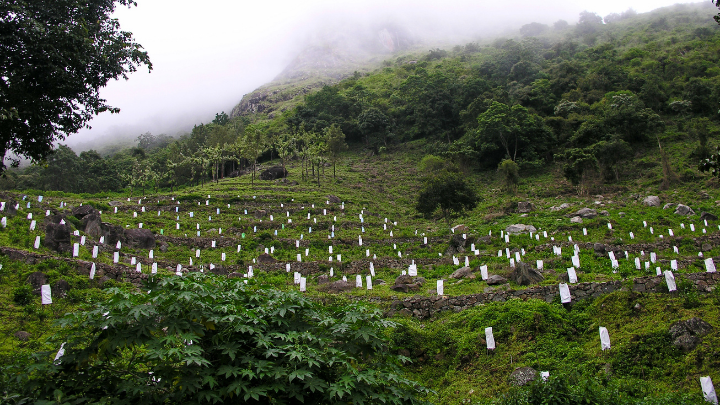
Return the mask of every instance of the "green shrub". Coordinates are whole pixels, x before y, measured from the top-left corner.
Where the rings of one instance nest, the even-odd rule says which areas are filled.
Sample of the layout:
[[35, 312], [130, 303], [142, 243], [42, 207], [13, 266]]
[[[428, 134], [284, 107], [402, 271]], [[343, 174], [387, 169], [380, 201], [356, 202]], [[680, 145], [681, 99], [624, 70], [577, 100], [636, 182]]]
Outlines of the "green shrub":
[[18, 287], [13, 290], [13, 300], [16, 304], [24, 306], [30, 304], [34, 298], [32, 285], [25, 284], [19, 287]]

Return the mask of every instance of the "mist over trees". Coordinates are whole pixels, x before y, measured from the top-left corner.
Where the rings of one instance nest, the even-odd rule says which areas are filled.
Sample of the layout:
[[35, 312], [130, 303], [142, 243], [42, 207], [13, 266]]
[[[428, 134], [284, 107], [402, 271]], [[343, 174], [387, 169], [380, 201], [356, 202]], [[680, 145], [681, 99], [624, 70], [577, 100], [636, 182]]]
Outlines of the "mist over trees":
[[[45, 164], [8, 174], [1, 187], [97, 192], [127, 189], [135, 193], [153, 189], [192, 185], [238, 175], [255, 175], [257, 163], [280, 157], [284, 168], [291, 161], [299, 162], [301, 178], [319, 183], [326, 164], [336, 164], [345, 144], [372, 154], [383, 153], [410, 141], [421, 141], [428, 152], [453, 162], [464, 170], [494, 170], [508, 158], [522, 171], [535, 170], [556, 162], [567, 168], [567, 179], [579, 185], [585, 175], [599, 176], [604, 182], [614, 182], [633, 175], [623, 168], [636, 150], [657, 145], [656, 137], [666, 131], [716, 131], [720, 90], [720, 34], [709, 5], [679, 5], [640, 15], [631, 10], [603, 17], [583, 11], [574, 26], [560, 20], [549, 26], [535, 22], [522, 27], [516, 38], [498, 38], [483, 43], [473, 42], [449, 50], [429, 49], [425, 53], [402, 55], [371, 74], [356, 74], [336, 84], [306, 95], [298, 105], [281, 112], [244, 114], [231, 118], [222, 111], [210, 123], [196, 125], [189, 134], [176, 139], [147, 133], [139, 135], [136, 152], [126, 150], [103, 158], [91, 151], [78, 156], [62, 147]], [[708, 155], [708, 137], [702, 134], [703, 146], [689, 148], [694, 160]], [[61, 181], [49, 177], [60, 172], [65, 178]], [[705, 125], [691, 124], [701, 118], [707, 118]], [[84, 179], [90, 175], [103, 180]]]

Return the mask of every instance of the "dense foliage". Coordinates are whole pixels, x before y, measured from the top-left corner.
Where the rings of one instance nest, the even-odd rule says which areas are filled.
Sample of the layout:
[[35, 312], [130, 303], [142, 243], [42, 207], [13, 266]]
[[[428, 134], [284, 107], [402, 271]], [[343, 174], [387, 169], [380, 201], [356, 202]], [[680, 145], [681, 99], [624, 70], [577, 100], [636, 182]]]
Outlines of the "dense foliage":
[[382, 330], [395, 324], [382, 318], [380, 311], [360, 304], [322, 304], [299, 293], [262, 289], [237, 279], [192, 273], [185, 277], [169, 277], [149, 282], [149, 290], [132, 292], [113, 289], [108, 299], [87, 311], [67, 314], [61, 321], [62, 337], [57, 338], [57, 348], [64, 348], [64, 354], [53, 362], [54, 353], [40, 353], [27, 370], [4, 370], [12, 375], [15, 388], [26, 396], [42, 400], [129, 404], [184, 403], [316, 403], [393, 404], [420, 403], [414, 398], [427, 390], [401, 376], [399, 366], [402, 358], [389, 352]]
[[95, 115], [105, 111], [118, 112], [118, 108], [111, 107], [99, 96], [99, 90], [112, 79], [127, 78], [127, 73], [135, 71], [142, 64], [152, 67], [147, 54], [140, 45], [134, 42], [131, 33], [121, 30], [118, 20], [111, 17], [117, 5], [132, 6], [135, 2], [127, 0], [94, 0], [88, 1], [66, 0], [49, 1], [37, 0], [3, 1], [0, 7], [0, 127], [0, 172], [5, 168], [5, 159], [10, 158], [16, 165], [19, 160], [6, 154], [26, 157], [34, 161], [44, 159], [53, 148], [55, 141], [80, 130]]

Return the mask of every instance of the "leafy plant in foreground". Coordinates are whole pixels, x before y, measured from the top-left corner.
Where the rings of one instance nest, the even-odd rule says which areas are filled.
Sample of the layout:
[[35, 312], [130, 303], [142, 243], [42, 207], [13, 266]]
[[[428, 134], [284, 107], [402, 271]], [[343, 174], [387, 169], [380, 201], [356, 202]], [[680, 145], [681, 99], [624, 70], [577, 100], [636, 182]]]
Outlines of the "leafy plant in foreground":
[[168, 277], [151, 283], [151, 291], [129, 292], [113, 289], [111, 298], [89, 311], [66, 315], [61, 321], [65, 353], [58, 361], [50, 362], [49, 353], [40, 354], [28, 374], [6, 369], [6, 375], [16, 374], [17, 389], [38, 399], [51, 400], [59, 396], [92, 402], [148, 404], [163, 403], [302, 403], [407, 404], [420, 403], [415, 396], [428, 390], [402, 377], [398, 365], [403, 358], [389, 353], [381, 329], [395, 325], [381, 318], [381, 311], [357, 304], [325, 306], [298, 293], [254, 288], [237, 279], [229, 279], [196, 273], [183, 277]]

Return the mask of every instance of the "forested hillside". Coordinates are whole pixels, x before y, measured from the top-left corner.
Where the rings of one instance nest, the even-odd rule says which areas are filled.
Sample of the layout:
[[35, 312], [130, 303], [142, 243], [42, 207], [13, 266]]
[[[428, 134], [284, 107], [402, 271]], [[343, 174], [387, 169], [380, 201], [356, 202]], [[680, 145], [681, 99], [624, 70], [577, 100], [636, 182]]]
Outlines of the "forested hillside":
[[[28, 188], [92, 193], [130, 188], [132, 192], [186, 185], [239, 174], [252, 162], [277, 157], [299, 160], [309, 169], [325, 164], [329, 157], [326, 130], [334, 124], [341, 129], [350, 144], [376, 154], [400, 147], [407, 141], [422, 140], [428, 152], [450, 158], [466, 170], [495, 169], [504, 158], [511, 159], [527, 172], [559, 161], [567, 178], [582, 190], [588, 181], [609, 183], [644, 175], [644, 169], [662, 164], [688, 181], [697, 176], [696, 162], [710, 153], [717, 124], [720, 95], [720, 28], [712, 19], [715, 8], [705, 3], [678, 5], [639, 15], [631, 11], [602, 18], [586, 11], [575, 26], [559, 20], [551, 26], [535, 23], [524, 25], [515, 38], [499, 38], [416, 54], [404, 54], [384, 62], [385, 67], [370, 74], [359, 74], [306, 95], [301, 90], [283, 106], [271, 106], [272, 113], [246, 112], [232, 119], [222, 112], [211, 123], [200, 124], [180, 139], [144, 134], [138, 137], [138, 147], [103, 156], [91, 151], [77, 155], [62, 146], [46, 163], [10, 173], [2, 182], [3, 188]], [[683, 144], [681, 152], [667, 146], [679, 142]], [[655, 159], [662, 147], [662, 162]]]

